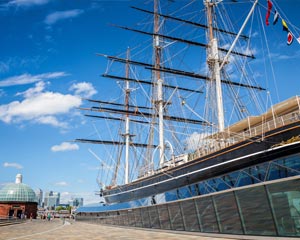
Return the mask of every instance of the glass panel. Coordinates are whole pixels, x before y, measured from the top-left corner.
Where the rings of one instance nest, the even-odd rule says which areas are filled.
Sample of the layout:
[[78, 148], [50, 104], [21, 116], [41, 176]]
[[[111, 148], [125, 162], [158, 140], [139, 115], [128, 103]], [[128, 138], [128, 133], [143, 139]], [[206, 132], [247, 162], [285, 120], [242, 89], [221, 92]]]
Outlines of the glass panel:
[[271, 163], [269, 172], [267, 181], [268, 180], [273, 180], [282, 178], [286, 178], [291, 176], [295, 176], [299, 173], [294, 170], [288, 169], [284, 167], [278, 165], [274, 162], [275, 163]]
[[124, 218], [124, 225], [127, 226], [131, 226], [130, 223], [132, 222], [131, 217], [131, 212], [133, 211], [125, 211]]
[[177, 200], [178, 199], [177, 196], [177, 191], [175, 190], [171, 191], [165, 193], [166, 200], [167, 202]]
[[181, 204], [183, 219], [184, 217], [185, 229], [187, 231], [200, 231], [200, 228], [197, 213], [194, 200], [189, 200], [179, 203]]
[[292, 180], [284, 182], [281, 182], [270, 185], [267, 186], [268, 192], [270, 199], [278, 232], [279, 235], [284, 236], [300, 236], [300, 188], [299, 190], [300, 183], [300, 179], [295, 179], [297, 180]]
[[214, 193], [216, 191], [213, 187], [208, 184], [208, 182], [204, 181], [200, 183], [199, 186], [200, 192], [203, 196], [205, 194]]
[[240, 208], [240, 212], [243, 223], [245, 234], [270, 235], [276, 235], [276, 232], [268, 200], [264, 186], [260, 186], [258, 187], [254, 187], [240, 190], [236, 191], [237, 200]]
[[153, 228], [160, 228], [160, 226], [158, 214], [156, 206], [153, 206], [149, 208], [150, 221], [152, 229]]
[[300, 171], [300, 156], [298, 153], [297, 155], [293, 155], [283, 159], [282, 159], [275, 161], [279, 164], [293, 169], [296, 170]]
[[159, 219], [160, 221], [160, 225], [162, 229], [171, 229], [171, 227], [170, 222], [168, 209], [166, 205], [161, 205], [157, 206], [158, 208]]
[[135, 218], [133, 210], [128, 210], [128, 225], [131, 226], [135, 226]]
[[128, 226], [128, 220], [129, 222], [127, 211], [123, 211], [121, 217], [122, 215], [122, 225], [127, 226]]
[[222, 194], [218, 195], [215, 195], [213, 198], [215, 202], [216, 210], [219, 223], [220, 227], [220, 232], [225, 233], [243, 234], [241, 223], [241, 221], [236, 203], [235, 197], [232, 191], [227, 193]]
[[244, 171], [250, 175], [251, 175], [260, 180], [260, 181], [264, 181], [266, 176], [267, 170], [270, 163], [263, 163], [265, 164], [256, 165], [258, 166], [253, 166], [244, 170]]
[[107, 216], [103, 216], [103, 220], [102, 220], [104, 224], [110, 224], [109, 219], [108, 220]]
[[121, 215], [111, 216], [112, 215], [108, 216], [113, 220], [113, 224], [116, 225], [122, 225], [122, 214], [121, 216], [122, 213], [119, 214]]
[[141, 208], [141, 212], [142, 218], [143, 227], [148, 228], [152, 227], [150, 225], [150, 221], [149, 217], [148, 208], [144, 207], [146, 208]]
[[142, 225], [141, 210], [140, 208], [132, 210], [134, 211], [135, 219], [135, 225], [136, 227], [140, 227], [144, 226]]
[[178, 202], [174, 203], [172, 203], [168, 204], [168, 207], [170, 215], [171, 224], [172, 230], [184, 230], [183, 220], [182, 217], [180, 207]]
[[242, 171], [241, 170], [240, 175], [236, 184], [236, 187], [247, 186], [245, 185], [250, 185], [261, 182], [259, 180], [252, 177], [246, 173]]
[[195, 200], [197, 207], [199, 212], [198, 213], [200, 217], [201, 226], [201, 230], [204, 232], [219, 232], [218, 224], [217, 223], [216, 216], [214, 208], [211, 197], [207, 197], [203, 198], [200, 198]]
[[113, 218], [108, 216], [105, 216], [105, 223], [110, 224], [115, 224], [113, 222]]
[[190, 185], [188, 186], [192, 196], [196, 196], [200, 195], [200, 192], [198, 184], [192, 184], [194, 185]]
[[188, 187], [181, 187], [183, 188], [179, 188], [177, 193], [178, 195], [178, 199], [182, 199], [187, 198], [192, 196], [190, 191]]
[[116, 225], [118, 225], [120, 221], [119, 220], [120, 216], [118, 215], [114, 216], [107, 216], [109, 220], [111, 223], [111, 224]]
[[198, 184], [199, 188], [200, 194], [203, 195], [210, 193], [207, 189], [207, 188], [205, 184], [205, 182], [201, 182], [200, 184], [199, 182], [199, 186]]
[[237, 179], [239, 175], [239, 171], [235, 171], [237, 172], [233, 172], [226, 175], [222, 177], [225, 182], [226, 180], [226, 182], [229, 186], [234, 187]]
[[214, 189], [216, 189], [216, 191], [220, 191], [225, 190], [230, 188], [230, 187], [225, 181], [224, 182], [222, 178], [214, 178], [216, 179], [212, 179], [212, 184], [214, 185]]

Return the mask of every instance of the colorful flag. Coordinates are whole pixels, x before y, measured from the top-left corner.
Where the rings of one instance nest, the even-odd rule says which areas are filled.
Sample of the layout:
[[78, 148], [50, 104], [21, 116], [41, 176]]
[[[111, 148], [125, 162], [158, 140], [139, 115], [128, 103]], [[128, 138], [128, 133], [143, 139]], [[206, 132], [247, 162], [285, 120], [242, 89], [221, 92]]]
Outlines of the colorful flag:
[[287, 44], [290, 45], [292, 44], [293, 40], [293, 36], [291, 32], [288, 32], [287, 39]]
[[269, 19], [271, 11], [273, 5], [271, 1], [269, 0], [268, 1], [268, 7], [266, 17], [266, 24], [268, 27], [269, 23]]
[[284, 19], [282, 19], [282, 21], [283, 31], [287, 31], [288, 33], [288, 27]]
[[273, 24], [274, 26], [277, 22], [279, 18], [279, 14], [275, 9], [275, 13], [273, 21]]

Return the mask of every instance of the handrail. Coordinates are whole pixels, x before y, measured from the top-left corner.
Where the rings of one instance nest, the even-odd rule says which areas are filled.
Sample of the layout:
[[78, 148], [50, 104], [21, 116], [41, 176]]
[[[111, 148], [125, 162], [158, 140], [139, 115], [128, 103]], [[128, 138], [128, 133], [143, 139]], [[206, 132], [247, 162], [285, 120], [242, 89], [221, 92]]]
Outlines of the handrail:
[[[275, 118], [271, 120], [264, 122], [261, 124], [254, 127], [248, 129], [242, 132], [235, 133], [233, 132], [227, 133], [229, 137], [221, 140], [209, 139], [210, 142], [206, 144], [203, 144], [202, 148], [197, 149], [195, 152], [188, 154], [188, 161], [196, 160], [200, 157], [204, 157], [215, 152], [222, 150], [229, 147], [233, 145], [250, 139], [256, 137], [258, 137], [263, 140], [264, 138], [264, 134], [269, 131], [282, 127], [295, 122], [300, 121], [300, 109], [289, 113]], [[141, 177], [147, 177], [173, 168], [174, 164], [170, 165], [166, 165], [162, 168], [156, 170], [151, 174], [146, 174]], [[181, 163], [175, 164], [175, 166], [180, 164]]]
[[203, 146], [201, 150], [199, 149], [193, 153], [189, 154], [189, 161], [194, 160], [198, 158], [212, 153], [223, 149], [243, 141], [250, 139], [254, 137], [258, 137], [264, 138], [264, 133], [287, 125], [296, 122], [300, 120], [300, 111], [298, 110], [281, 116], [266, 122], [258, 126], [250, 128], [245, 131], [237, 133], [229, 133], [230, 137], [222, 141], [215, 141], [214, 143], [210, 143]]

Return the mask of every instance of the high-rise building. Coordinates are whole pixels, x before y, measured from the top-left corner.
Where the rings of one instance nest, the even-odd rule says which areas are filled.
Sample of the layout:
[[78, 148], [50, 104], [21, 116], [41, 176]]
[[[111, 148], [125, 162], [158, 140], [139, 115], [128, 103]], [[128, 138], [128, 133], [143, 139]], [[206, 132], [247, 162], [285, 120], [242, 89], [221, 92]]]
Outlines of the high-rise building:
[[83, 198], [71, 198], [73, 199], [69, 200], [69, 205], [73, 207], [78, 207], [83, 206]]
[[42, 207], [43, 205], [43, 191], [41, 189], [37, 189], [35, 192], [37, 198], [38, 206], [38, 207]]
[[54, 209], [59, 205], [60, 201], [60, 193], [58, 192], [48, 191], [50, 192], [46, 192], [44, 198], [44, 207], [50, 209]]

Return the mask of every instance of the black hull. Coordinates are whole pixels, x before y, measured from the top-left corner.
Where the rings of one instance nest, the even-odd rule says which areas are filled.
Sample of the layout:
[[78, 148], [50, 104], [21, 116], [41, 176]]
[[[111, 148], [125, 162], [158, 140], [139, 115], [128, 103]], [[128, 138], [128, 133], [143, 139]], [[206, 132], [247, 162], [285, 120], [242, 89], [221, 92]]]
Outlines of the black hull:
[[265, 134], [263, 140], [261, 136], [254, 137], [224, 149], [186, 163], [155, 175], [137, 181], [127, 185], [120, 186], [116, 189], [109, 190], [105, 190], [103, 195], [107, 203], [115, 203], [126, 202], [151, 196], [178, 188], [233, 171], [257, 164], [269, 161], [273, 159], [283, 157], [292, 154], [300, 152], [300, 143], [298, 143], [272, 148], [276, 144], [289, 139], [292, 137], [300, 135], [300, 128], [299, 121], [270, 131]]

